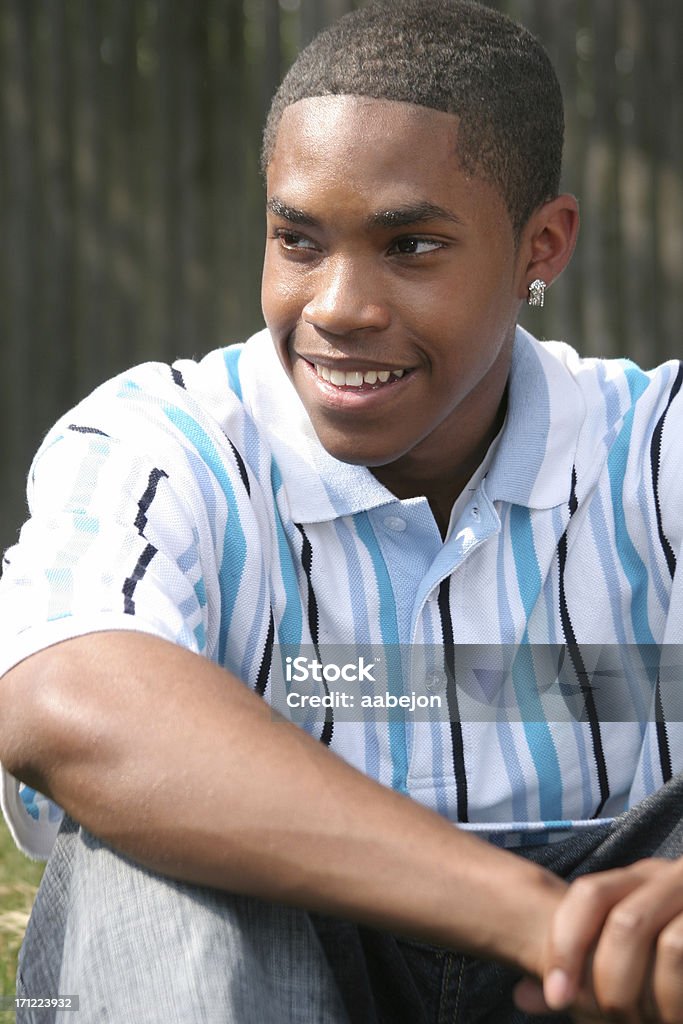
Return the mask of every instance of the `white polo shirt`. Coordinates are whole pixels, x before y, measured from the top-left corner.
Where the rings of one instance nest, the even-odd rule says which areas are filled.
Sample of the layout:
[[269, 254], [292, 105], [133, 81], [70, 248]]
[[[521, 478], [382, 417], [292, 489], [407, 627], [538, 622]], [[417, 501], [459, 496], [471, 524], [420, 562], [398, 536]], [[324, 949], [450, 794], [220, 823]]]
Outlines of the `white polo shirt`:
[[[683, 404], [678, 394], [683, 374], [677, 362], [646, 373], [626, 361], [581, 360], [567, 345], [538, 342], [518, 328], [514, 349], [505, 426], [487, 465], [465, 492], [444, 542], [424, 497], [399, 501], [364, 468], [339, 463], [322, 448], [264, 330], [243, 345], [215, 351], [198, 363], [145, 364], [103, 385], [58, 422], [35, 457], [28, 488], [31, 515], [16, 546], [7, 552], [0, 586], [1, 674], [28, 655], [68, 637], [117, 628], [154, 633], [223, 665], [363, 772], [501, 844], [542, 841], [622, 812], [683, 768], [682, 716], [675, 652], [683, 639], [683, 592], [676, 569], [683, 531]], [[294, 683], [285, 680], [286, 653], [327, 663], [338, 648], [367, 651], [381, 678], [374, 696], [390, 693], [396, 704], [381, 710], [339, 706], [303, 712], [286, 704]], [[2, 807], [16, 841], [28, 854], [47, 857], [62, 817], [58, 807], [2, 772]], [[416, 695], [441, 698], [438, 710], [415, 708]], [[330, 678], [313, 689], [320, 697], [335, 689]], [[361, 698], [350, 679], [347, 700]]]

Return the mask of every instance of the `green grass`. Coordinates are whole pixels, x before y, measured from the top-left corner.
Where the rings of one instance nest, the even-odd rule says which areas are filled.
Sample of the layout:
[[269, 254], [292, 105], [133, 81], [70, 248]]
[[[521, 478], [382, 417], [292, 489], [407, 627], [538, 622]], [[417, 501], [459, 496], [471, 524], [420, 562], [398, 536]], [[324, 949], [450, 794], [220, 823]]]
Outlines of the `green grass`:
[[[44, 864], [30, 861], [17, 850], [0, 815], [0, 996], [14, 996], [17, 957], [34, 897], [44, 869]], [[0, 1011], [0, 1020], [6, 1020], [8, 1016]]]

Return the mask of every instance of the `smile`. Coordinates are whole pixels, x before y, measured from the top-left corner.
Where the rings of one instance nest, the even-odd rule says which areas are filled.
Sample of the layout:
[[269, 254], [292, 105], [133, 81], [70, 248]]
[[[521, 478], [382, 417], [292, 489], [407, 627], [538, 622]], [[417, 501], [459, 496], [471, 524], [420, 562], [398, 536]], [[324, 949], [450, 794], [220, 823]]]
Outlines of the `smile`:
[[346, 372], [338, 369], [331, 369], [320, 364], [313, 364], [317, 376], [323, 380], [337, 387], [358, 388], [368, 385], [375, 387], [387, 384], [391, 379], [398, 380], [408, 372], [404, 369], [386, 370], [378, 370], [372, 369], [364, 371], [350, 371]]

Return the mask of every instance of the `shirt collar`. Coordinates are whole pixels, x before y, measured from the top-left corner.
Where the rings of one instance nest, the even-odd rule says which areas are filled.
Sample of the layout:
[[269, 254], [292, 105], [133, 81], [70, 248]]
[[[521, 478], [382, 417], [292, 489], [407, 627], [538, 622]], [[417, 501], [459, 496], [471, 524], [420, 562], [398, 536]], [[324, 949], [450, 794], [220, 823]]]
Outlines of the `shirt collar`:
[[553, 343], [540, 343], [522, 328], [517, 327], [509, 379], [507, 422], [487, 476], [485, 488], [490, 500], [501, 500], [531, 508], [551, 508], [568, 502], [580, 428], [585, 418], [585, 403], [577, 383], [560, 356], [567, 348]]
[[[487, 475], [485, 488], [490, 500], [498, 499], [535, 508], [550, 508], [568, 501], [579, 427], [583, 418], [583, 401], [571, 374], [555, 355], [518, 326], [513, 348], [506, 423]], [[320, 444], [304, 408], [281, 365], [268, 331], [261, 332], [245, 343], [240, 360], [240, 377], [245, 405], [268, 440], [283, 483], [290, 514], [295, 521], [304, 524], [327, 521], [390, 504], [398, 499], [364, 467], [346, 464], [332, 457]]]

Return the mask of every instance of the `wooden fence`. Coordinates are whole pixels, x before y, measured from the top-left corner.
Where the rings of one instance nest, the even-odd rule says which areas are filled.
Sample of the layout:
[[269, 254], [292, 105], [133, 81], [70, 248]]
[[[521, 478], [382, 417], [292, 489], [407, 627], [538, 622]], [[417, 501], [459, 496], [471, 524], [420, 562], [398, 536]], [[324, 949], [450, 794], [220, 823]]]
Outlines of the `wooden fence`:
[[[259, 271], [262, 253], [263, 198], [258, 166], [260, 125], [278, 78], [297, 50], [319, 28], [355, 5], [351, 0], [39, 0], [0, 0], [0, 353], [1, 359], [0, 548], [12, 542], [24, 513], [23, 488], [30, 457], [45, 430], [57, 415], [108, 375], [143, 359], [199, 355], [219, 344], [240, 339], [259, 326]], [[538, 334], [564, 337], [588, 354], [629, 354], [646, 365], [679, 353], [683, 315], [683, 5], [677, 0], [501, 0], [497, 5], [528, 25], [544, 41], [559, 71], [567, 102], [566, 186], [580, 196], [583, 219], [582, 240], [573, 265], [549, 293], [546, 309], [525, 320]]]

